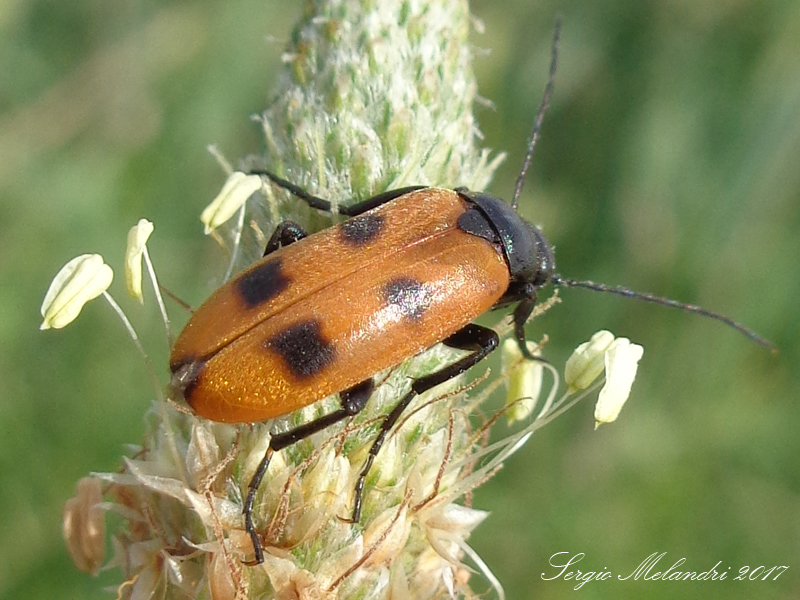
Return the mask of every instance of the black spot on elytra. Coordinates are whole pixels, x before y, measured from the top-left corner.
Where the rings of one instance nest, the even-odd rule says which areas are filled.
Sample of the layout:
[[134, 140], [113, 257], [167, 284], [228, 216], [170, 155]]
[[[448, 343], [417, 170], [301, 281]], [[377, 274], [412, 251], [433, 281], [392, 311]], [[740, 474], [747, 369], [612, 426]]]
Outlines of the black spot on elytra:
[[317, 374], [334, 361], [335, 349], [331, 342], [322, 336], [320, 322], [316, 320], [310, 320], [296, 324], [266, 340], [264, 344], [266, 348], [273, 350], [280, 355], [293, 375], [300, 379], [311, 377]]
[[383, 227], [384, 221], [382, 216], [371, 214], [365, 214], [353, 218], [345, 222], [340, 225], [340, 232], [341, 238], [347, 245], [361, 246], [365, 245], [374, 240]]
[[401, 315], [408, 320], [415, 321], [420, 320], [425, 312], [431, 306], [431, 292], [419, 281], [411, 277], [400, 277], [391, 280], [383, 286], [383, 296], [387, 303], [398, 308]]
[[273, 259], [265, 262], [251, 271], [244, 274], [237, 279], [235, 285], [240, 295], [250, 309], [270, 300], [278, 295], [288, 287], [292, 280], [282, 271], [282, 261], [278, 259]]

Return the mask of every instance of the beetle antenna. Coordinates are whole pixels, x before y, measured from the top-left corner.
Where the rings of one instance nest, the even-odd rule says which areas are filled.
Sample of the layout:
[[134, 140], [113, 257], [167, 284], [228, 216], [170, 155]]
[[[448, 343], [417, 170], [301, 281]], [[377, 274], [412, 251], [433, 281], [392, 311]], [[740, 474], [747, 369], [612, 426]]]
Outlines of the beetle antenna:
[[683, 303], [667, 298], [658, 296], [648, 293], [637, 292], [621, 286], [610, 286], [590, 281], [581, 281], [563, 277], [555, 273], [551, 278], [552, 283], [556, 286], [583, 288], [599, 292], [605, 292], [625, 297], [679, 309], [719, 321], [738, 331], [751, 340], [768, 349], [774, 354], [778, 354], [778, 348], [771, 342], [747, 327], [725, 315], [694, 305]]
[[535, 145], [539, 137], [540, 129], [554, 89], [554, 84], [557, 65], [557, 59], [561, 28], [561, 16], [557, 15], [553, 37], [549, 77], [536, 119], [533, 130], [527, 144], [527, 151], [522, 168], [517, 178], [515, 185], [511, 203], [512, 209], [517, 210], [518, 199], [521, 193], [526, 175], [531, 162]]

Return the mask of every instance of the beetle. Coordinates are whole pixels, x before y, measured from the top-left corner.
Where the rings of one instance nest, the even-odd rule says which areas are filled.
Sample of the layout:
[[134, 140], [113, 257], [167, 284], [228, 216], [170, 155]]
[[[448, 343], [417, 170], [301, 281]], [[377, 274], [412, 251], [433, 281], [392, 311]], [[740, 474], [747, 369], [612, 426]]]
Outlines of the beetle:
[[[373, 376], [438, 343], [470, 353], [440, 370], [411, 381], [410, 389], [384, 419], [357, 480], [351, 521], [359, 521], [364, 483], [385, 438], [414, 397], [467, 371], [498, 347], [498, 333], [472, 321], [490, 309], [516, 305], [512, 313], [515, 338], [525, 358], [534, 359], [526, 346], [524, 325], [536, 305], [538, 290], [548, 283], [604, 291], [676, 307], [724, 321], [765, 346], [769, 343], [731, 319], [695, 306], [622, 288], [569, 279], [556, 274], [552, 248], [540, 230], [516, 213], [517, 201], [553, 88], [559, 32], [556, 25], [550, 74], [511, 203], [481, 192], [415, 186], [389, 191], [352, 205], [338, 205], [346, 221], [310, 236], [291, 220], [280, 223], [266, 244], [263, 258], [215, 291], [190, 319], [173, 346], [170, 357], [171, 385], [198, 415], [219, 422], [246, 423], [280, 417], [338, 392], [341, 408], [285, 433], [274, 434], [249, 484], [242, 515], [255, 552], [251, 564], [263, 563], [263, 553], [252, 515], [255, 496], [273, 454], [363, 410], [373, 390]], [[255, 171], [316, 209], [331, 213], [331, 203], [268, 171]]]
[[[337, 392], [341, 396], [341, 409], [289, 432], [273, 435], [267, 452], [250, 483], [244, 509], [247, 530], [253, 541], [256, 565], [264, 560], [252, 519], [253, 499], [273, 453], [363, 410], [373, 389], [372, 376], [438, 343], [471, 353], [441, 370], [413, 381], [409, 391], [385, 418], [358, 479], [352, 520], [359, 521], [363, 484], [386, 435], [414, 397], [466, 371], [498, 347], [496, 332], [471, 322], [489, 309], [518, 302], [513, 318], [520, 346], [528, 356], [523, 327], [535, 304], [537, 290], [551, 279], [554, 258], [549, 244], [539, 230], [529, 225], [504, 201], [479, 192], [430, 188], [403, 188], [346, 208], [353, 218], [308, 237], [294, 222], [282, 222], [268, 241], [264, 258], [221, 287], [196, 311], [174, 344], [170, 358], [173, 383], [196, 414], [218, 422], [243, 423], [261, 421], [286, 414]], [[263, 173], [281, 186], [289, 184], [274, 175]]]

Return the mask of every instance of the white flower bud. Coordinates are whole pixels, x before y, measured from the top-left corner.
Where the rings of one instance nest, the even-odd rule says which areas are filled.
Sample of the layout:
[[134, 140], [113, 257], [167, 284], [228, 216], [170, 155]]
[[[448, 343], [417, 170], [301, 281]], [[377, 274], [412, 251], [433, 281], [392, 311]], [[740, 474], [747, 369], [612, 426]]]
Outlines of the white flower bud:
[[603, 373], [605, 352], [609, 349], [615, 339], [613, 334], [609, 331], [601, 330], [594, 334], [589, 341], [579, 345], [566, 362], [564, 376], [570, 394], [586, 389]]
[[636, 375], [639, 360], [643, 357], [643, 347], [632, 343], [626, 338], [617, 338], [604, 355], [605, 373], [606, 381], [599, 395], [594, 414], [596, 429], [599, 425], [613, 422], [618, 416], [630, 393], [631, 387]]
[[248, 199], [251, 195], [262, 187], [261, 177], [257, 175], [247, 175], [239, 170], [229, 176], [222, 189], [216, 197], [201, 213], [201, 220], [205, 227], [204, 230], [205, 234], [209, 234], [232, 217]]
[[44, 321], [40, 326], [41, 330], [52, 328], [59, 329], [64, 327], [74, 320], [79, 314], [84, 305], [107, 290], [113, 279], [113, 270], [103, 260], [99, 254], [83, 254], [69, 261], [58, 273], [53, 280], [47, 292], [40, 310]]
[[[503, 372], [508, 372], [508, 376], [505, 382], [507, 390], [506, 399], [506, 417], [509, 425], [527, 418], [533, 412], [541, 392], [543, 379], [543, 368], [540, 362], [525, 359], [520, 351], [517, 341], [513, 339], [506, 339], [503, 343], [501, 353], [501, 361]], [[528, 349], [534, 356], [539, 354], [533, 342], [526, 342]]]
[[146, 219], [140, 219], [138, 223], [130, 229], [127, 239], [127, 246], [125, 256], [125, 273], [126, 285], [129, 295], [143, 304], [142, 283], [142, 258], [145, 251], [145, 247], [146, 243], [154, 229], [153, 223]]

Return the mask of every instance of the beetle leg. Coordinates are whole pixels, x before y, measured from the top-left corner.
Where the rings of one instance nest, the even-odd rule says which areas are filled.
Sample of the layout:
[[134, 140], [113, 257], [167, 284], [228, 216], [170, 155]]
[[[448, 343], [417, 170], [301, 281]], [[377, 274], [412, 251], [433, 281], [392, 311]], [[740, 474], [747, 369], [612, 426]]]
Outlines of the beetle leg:
[[537, 296], [534, 291], [531, 295], [521, 300], [513, 312], [514, 332], [514, 336], [518, 344], [521, 353], [527, 360], [538, 360], [530, 352], [527, 346], [524, 327], [527, 320], [532, 313], [537, 301]]
[[414, 397], [461, 374], [482, 360], [497, 347], [499, 340], [495, 331], [475, 324], [469, 324], [443, 341], [446, 346], [458, 349], [471, 351], [471, 354], [436, 372], [419, 378], [412, 382], [411, 389], [385, 418], [371, 447], [366, 461], [355, 487], [353, 515], [350, 522], [355, 523], [359, 521], [362, 507], [362, 498], [366, 479], [377, 455], [387, 435]]
[[525, 335], [524, 326], [534, 309], [537, 301], [536, 288], [526, 292], [528, 295], [521, 300], [513, 312], [514, 330], [514, 335], [519, 347], [521, 353], [525, 359], [551, 365], [550, 361], [543, 357], [534, 355], [528, 350]]
[[[361, 214], [413, 191], [424, 189], [429, 186], [411, 186], [388, 191], [352, 205], [338, 205], [338, 212], [346, 216], [356, 216]], [[326, 212], [332, 212], [332, 206], [330, 201], [320, 198], [309, 193], [298, 186], [268, 171], [259, 169], [250, 171], [251, 174], [265, 176], [277, 185], [304, 201], [311, 207]]]
[[352, 205], [338, 206], [339, 213], [349, 216], [356, 216], [382, 205], [411, 192], [426, 188], [429, 186], [409, 186], [387, 191]]
[[307, 232], [294, 222], [289, 220], [286, 220], [279, 223], [266, 245], [263, 257], [282, 247], [287, 246], [307, 236]]
[[253, 566], [263, 563], [263, 552], [259, 538], [253, 523], [252, 512], [256, 493], [268, 468], [271, 458], [273, 454], [322, 430], [348, 417], [355, 415], [364, 408], [374, 388], [373, 379], [369, 379], [339, 393], [342, 408], [320, 418], [283, 433], [273, 435], [270, 440], [270, 444], [258, 466], [248, 486], [248, 491], [243, 509], [243, 513], [245, 520], [245, 530], [250, 536], [254, 551], [254, 559], [250, 561], [243, 561], [246, 566]]
[[513, 312], [514, 337], [518, 344], [521, 353], [526, 359], [547, 362], [542, 359], [531, 354], [527, 347], [524, 328], [526, 322], [532, 313], [537, 303], [537, 291], [540, 287], [530, 283], [518, 282], [510, 285], [508, 290], [500, 300], [495, 304], [493, 308], [502, 308], [516, 302], [518, 303]]
[[349, 415], [356, 415], [364, 408], [374, 389], [374, 380], [371, 378], [358, 384], [339, 393], [342, 409], [348, 412]]

